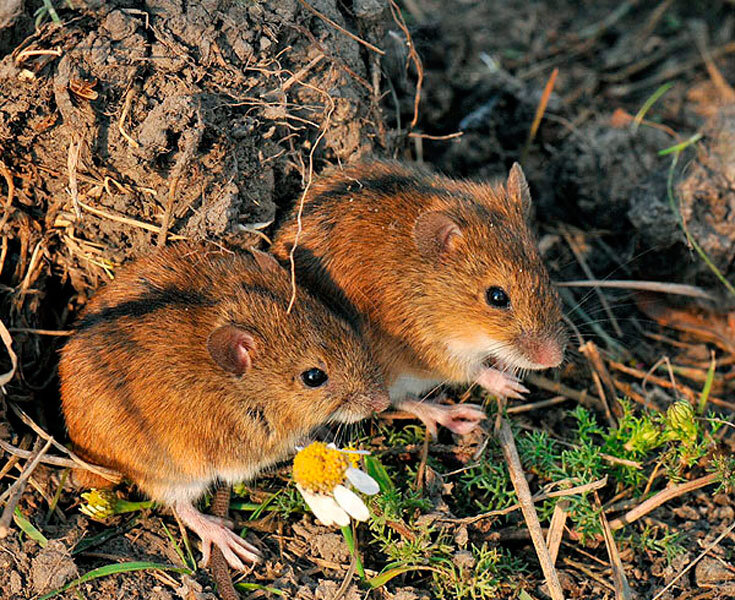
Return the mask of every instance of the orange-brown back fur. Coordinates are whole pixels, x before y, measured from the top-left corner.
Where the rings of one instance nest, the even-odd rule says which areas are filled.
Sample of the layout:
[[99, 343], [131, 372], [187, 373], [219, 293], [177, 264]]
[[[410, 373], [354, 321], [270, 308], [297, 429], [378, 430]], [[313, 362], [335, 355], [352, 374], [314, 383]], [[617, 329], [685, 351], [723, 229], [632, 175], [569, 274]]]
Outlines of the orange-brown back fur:
[[[527, 336], [562, 338], [560, 305], [526, 220], [528, 207], [505, 186], [458, 181], [393, 162], [371, 162], [328, 171], [312, 185], [303, 209], [301, 231], [294, 257], [300, 280], [324, 298], [337, 297], [343, 311], [361, 323], [371, 341], [372, 349], [383, 366], [389, 386], [401, 373], [410, 372], [458, 382], [469, 381], [478, 367], [463, 354], [463, 344], [486, 336], [515, 352], [518, 340]], [[449, 215], [462, 231], [450, 255], [427, 257], [417, 250], [413, 230], [420, 215], [434, 210]], [[273, 251], [283, 263], [287, 260], [297, 234], [296, 208], [278, 232]], [[490, 310], [484, 300], [485, 290], [494, 284], [505, 288], [513, 301], [513, 311]]]
[[[292, 313], [286, 314], [291, 288], [287, 273], [272, 261], [275, 269], [262, 268], [252, 256], [239, 256], [181, 243], [121, 269], [115, 280], [95, 295], [80, 318], [77, 331], [62, 351], [60, 370], [63, 409], [72, 443], [84, 458], [122, 472], [158, 501], [193, 500], [214, 479], [237, 480], [252, 476], [263, 467], [283, 457], [296, 440], [333, 416], [356, 418], [369, 414], [368, 398], [384, 394], [382, 378], [352, 329], [300, 289]], [[206, 347], [209, 334], [218, 327], [231, 323], [251, 332], [256, 341], [252, 368], [238, 378], [215, 364]], [[330, 381], [320, 390], [306, 389], [298, 374], [315, 366], [327, 371]]]

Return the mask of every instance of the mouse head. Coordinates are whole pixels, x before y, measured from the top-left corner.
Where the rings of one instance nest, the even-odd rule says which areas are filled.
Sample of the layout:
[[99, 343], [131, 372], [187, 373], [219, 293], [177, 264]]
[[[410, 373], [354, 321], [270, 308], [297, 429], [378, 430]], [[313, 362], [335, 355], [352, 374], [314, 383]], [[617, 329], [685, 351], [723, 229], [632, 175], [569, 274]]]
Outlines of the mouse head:
[[462, 184], [451, 197], [442, 197], [418, 216], [413, 229], [413, 237], [423, 263], [430, 266], [429, 275], [420, 283], [421, 317], [432, 331], [439, 334], [450, 353], [471, 371], [488, 362], [508, 369], [541, 369], [558, 366], [562, 361], [565, 338], [560, 303], [538, 251], [527, 221], [531, 206], [529, 189], [520, 166], [515, 163], [505, 185]]
[[209, 357], [242, 395], [261, 406], [261, 414], [266, 414], [270, 424], [279, 423], [284, 434], [304, 434], [315, 427], [329, 421], [354, 422], [386, 409], [389, 401], [381, 373], [353, 329], [301, 289], [297, 289], [295, 302], [289, 311], [292, 289], [288, 274], [270, 255], [258, 252], [254, 259], [258, 267], [242, 274], [241, 288], [237, 296], [222, 304], [220, 321], [207, 336], [206, 345]]

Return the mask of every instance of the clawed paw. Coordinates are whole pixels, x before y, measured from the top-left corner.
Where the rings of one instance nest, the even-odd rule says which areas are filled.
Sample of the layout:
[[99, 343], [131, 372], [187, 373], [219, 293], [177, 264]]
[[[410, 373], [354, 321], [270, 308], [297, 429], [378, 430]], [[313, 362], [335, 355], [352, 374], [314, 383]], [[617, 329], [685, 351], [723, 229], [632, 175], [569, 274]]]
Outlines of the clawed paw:
[[525, 393], [530, 392], [517, 378], [493, 368], [486, 368], [475, 381], [486, 390], [492, 394], [508, 398], [521, 399]]
[[444, 405], [433, 402], [426, 402], [414, 400], [404, 400], [398, 405], [401, 409], [413, 414], [421, 420], [433, 437], [437, 438], [437, 425], [441, 425], [460, 435], [465, 435], [473, 431], [486, 416], [482, 407], [471, 404]]

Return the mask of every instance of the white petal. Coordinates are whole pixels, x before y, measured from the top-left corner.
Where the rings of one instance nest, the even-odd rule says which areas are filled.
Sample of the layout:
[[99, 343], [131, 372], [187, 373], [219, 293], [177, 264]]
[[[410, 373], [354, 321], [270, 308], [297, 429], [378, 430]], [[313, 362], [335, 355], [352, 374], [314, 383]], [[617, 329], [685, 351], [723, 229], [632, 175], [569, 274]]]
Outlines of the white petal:
[[346, 477], [354, 487], [364, 494], [371, 495], [377, 494], [380, 490], [378, 483], [370, 476], [366, 473], [358, 469], [350, 467], [346, 472]]
[[366, 506], [360, 497], [350, 490], [342, 485], [337, 485], [334, 490], [334, 498], [342, 509], [343, 509], [351, 516], [357, 520], [362, 521], [366, 521], [369, 517], [369, 512]]
[[345, 511], [339, 506], [333, 497], [321, 494], [315, 494], [305, 489], [301, 486], [297, 484], [297, 488], [304, 498], [309, 507], [319, 521], [328, 526], [335, 524], [342, 526], [349, 524], [349, 517]]

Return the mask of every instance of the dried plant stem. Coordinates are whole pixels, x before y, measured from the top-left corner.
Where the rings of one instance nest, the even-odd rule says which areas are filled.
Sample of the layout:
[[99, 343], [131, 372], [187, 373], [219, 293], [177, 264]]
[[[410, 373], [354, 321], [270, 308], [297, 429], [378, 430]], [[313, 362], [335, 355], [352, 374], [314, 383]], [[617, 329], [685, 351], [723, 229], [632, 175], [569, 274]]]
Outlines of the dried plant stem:
[[520, 460], [511, 429], [507, 421], [502, 420], [497, 436], [507, 463], [511, 480], [519, 501], [523, 515], [543, 571], [550, 594], [553, 600], [564, 600], [564, 594], [548, 548], [545, 542], [539, 520], [535, 510], [529, 487]]
[[614, 519], [609, 523], [612, 530], [617, 530], [639, 519], [657, 508], [663, 504], [675, 498], [687, 493], [717, 482], [718, 478], [718, 473], [712, 473], [694, 480], [670, 487], [659, 492], [633, 509], [629, 511], [621, 517]]
[[21, 474], [4, 495], [8, 496], [0, 521], [0, 538], [6, 537], [10, 530], [10, 524], [14, 510], [25, 488], [25, 484], [51, 445], [51, 441], [47, 440], [43, 447], [40, 447], [40, 439], [36, 445], [33, 457], [25, 466]]

